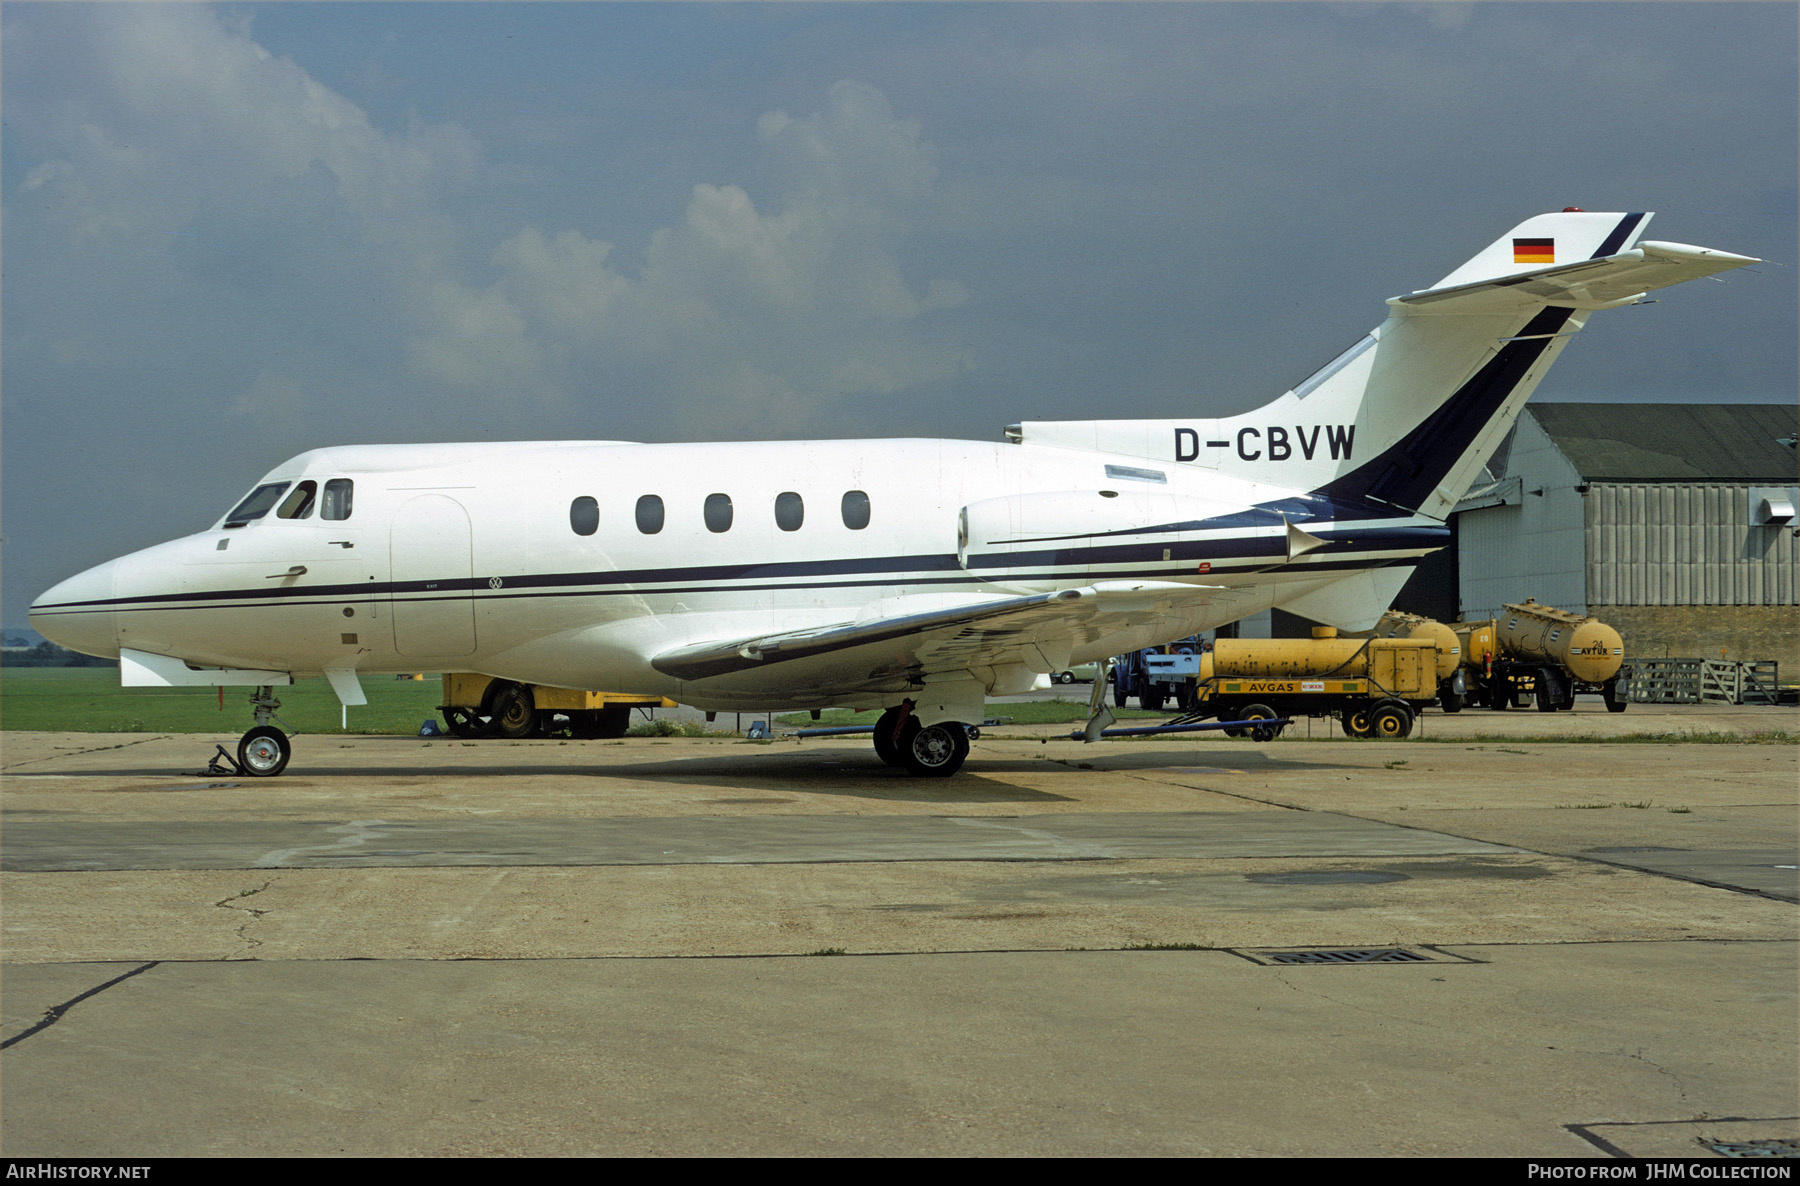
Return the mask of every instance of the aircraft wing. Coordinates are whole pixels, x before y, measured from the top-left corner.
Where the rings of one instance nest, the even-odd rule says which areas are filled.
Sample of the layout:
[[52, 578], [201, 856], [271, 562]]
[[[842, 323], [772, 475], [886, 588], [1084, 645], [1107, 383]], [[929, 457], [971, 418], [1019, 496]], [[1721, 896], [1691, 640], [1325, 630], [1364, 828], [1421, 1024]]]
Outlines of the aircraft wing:
[[1532, 270], [1481, 282], [1420, 291], [1390, 299], [1387, 304], [1418, 313], [1463, 314], [1535, 309], [1547, 304], [1596, 310], [1631, 303], [1649, 291], [1759, 262], [1756, 258], [1682, 244], [1646, 241], [1629, 251], [1604, 257]]
[[[1080, 588], [1032, 595], [997, 597], [913, 611], [906, 602], [930, 602], [933, 597], [901, 598], [885, 604], [885, 612], [871, 618], [810, 629], [689, 644], [657, 655], [650, 662], [656, 670], [682, 680], [699, 680], [801, 661], [814, 682], [822, 677], [847, 688], [879, 674], [909, 671], [922, 675], [1028, 661], [1024, 650], [1042, 645], [1060, 652], [1123, 627], [1125, 618], [1143, 620], [1204, 603], [1221, 593], [1220, 587], [1156, 581], [1108, 581]], [[838, 670], [835, 679], [818, 670], [819, 664]]]

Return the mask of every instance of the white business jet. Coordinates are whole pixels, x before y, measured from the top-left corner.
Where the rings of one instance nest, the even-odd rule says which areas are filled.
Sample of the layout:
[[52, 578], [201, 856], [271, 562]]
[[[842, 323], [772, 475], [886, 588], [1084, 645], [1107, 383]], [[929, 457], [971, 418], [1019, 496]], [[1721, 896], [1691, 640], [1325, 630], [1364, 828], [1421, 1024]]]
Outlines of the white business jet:
[[997, 443], [898, 440], [699, 444], [536, 442], [334, 447], [307, 452], [276, 467], [210, 529], [115, 559], [61, 582], [32, 605], [31, 625], [64, 647], [120, 660], [124, 685], [250, 685], [256, 721], [237, 748], [249, 774], [279, 774], [292, 752], [287, 734], [272, 725], [273, 686], [323, 674], [345, 704], [365, 704], [358, 675], [457, 669], [496, 676], [492, 696], [518, 698], [536, 684], [660, 695], [709, 711], [884, 707], [874, 738], [881, 759], [919, 775], [950, 775], [962, 765], [987, 696], [1027, 691], [1045, 674], [1211, 629], [1273, 606], [1351, 630], [1372, 626], [1423, 555], [1449, 543], [1447, 516], [1549, 367], [1594, 311], [1635, 303], [1650, 290], [1757, 262], [1718, 250], [1639, 240], [1650, 214], [1565, 211], [1528, 219], [1432, 287], [1389, 299], [1385, 322], [1267, 407], [1233, 418], [1022, 422]]

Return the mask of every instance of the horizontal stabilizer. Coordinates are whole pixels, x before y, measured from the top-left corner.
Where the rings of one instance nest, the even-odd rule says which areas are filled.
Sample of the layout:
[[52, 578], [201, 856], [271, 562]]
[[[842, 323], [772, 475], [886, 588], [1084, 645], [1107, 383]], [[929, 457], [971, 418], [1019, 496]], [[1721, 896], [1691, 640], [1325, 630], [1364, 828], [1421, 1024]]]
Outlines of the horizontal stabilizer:
[[1682, 244], [1646, 241], [1620, 254], [1517, 273], [1495, 279], [1426, 290], [1389, 299], [1389, 305], [1411, 313], [1463, 314], [1526, 311], [1547, 305], [1597, 310], [1633, 303], [1646, 292], [1760, 262], [1757, 258]]

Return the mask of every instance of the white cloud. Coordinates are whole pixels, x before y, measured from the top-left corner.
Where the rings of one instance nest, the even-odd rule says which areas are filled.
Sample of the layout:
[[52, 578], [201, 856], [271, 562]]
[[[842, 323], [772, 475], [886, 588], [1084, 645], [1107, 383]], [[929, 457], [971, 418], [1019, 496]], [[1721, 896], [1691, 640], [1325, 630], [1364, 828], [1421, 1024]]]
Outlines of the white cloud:
[[550, 386], [604, 396], [621, 375], [654, 385], [677, 432], [802, 432], [825, 408], [864, 393], [891, 393], [953, 373], [965, 364], [961, 352], [947, 352], [916, 332], [920, 318], [967, 301], [967, 290], [952, 278], [931, 278], [917, 295], [903, 275], [899, 250], [909, 208], [929, 198], [936, 167], [915, 123], [896, 118], [878, 91], [842, 82], [831, 89], [824, 112], [799, 118], [772, 111], [757, 120], [758, 135], [776, 175], [774, 207], [761, 210], [741, 185], [697, 182], [679, 221], [654, 232], [637, 276], [612, 267], [613, 245], [568, 229], [552, 235], [530, 226], [501, 243], [490, 261], [502, 274], [481, 297], [442, 303], [415, 348], [413, 357], [443, 381], [493, 382], [491, 369], [475, 365], [448, 338], [466, 335], [471, 301], [497, 319], [503, 309], [523, 319], [508, 327], [509, 352], [484, 355], [545, 379]]
[[[935, 314], [968, 301], [967, 289], [952, 277], [906, 275], [903, 237], [936, 186], [935, 153], [917, 122], [897, 116], [877, 89], [854, 81], [832, 85], [816, 113], [767, 112], [755, 121], [753, 177], [693, 177], [686, 204], [649, 235], [636, 269], [620, 268], [612, 242], [581, 230], [530, 225], [485, 244], [462, 196], [485, 169], [479, 145], [458, 126], [419, 122], [384, 130], [353, 102], [255, 41], [248, 25], [198, 5], [101, 6], [33, 21], [28, 33], [53, 40], [81, 70], [32, 77], [22, 119], [45, 152], [22, 183], [69, 239], [129, 253], [232, 299], [312, 309], [320, 346], [347, 335], [334, 321], [356, 316], [358, 333], [385, 326], [390, 373], [410, 377], [435, 405], [567, 407], [629, 387], [635, 398], [661, 401], [674, 432], [802, 431], [834, 403], [868, 393], [889, 394], [954, 372], [965, 363], [920, 329]], [[283, 404], [266, 373], [243, 395], [213, 397], [236, 414]], [[282, 382], [350, 407], [338, 384], [298, 373]]]

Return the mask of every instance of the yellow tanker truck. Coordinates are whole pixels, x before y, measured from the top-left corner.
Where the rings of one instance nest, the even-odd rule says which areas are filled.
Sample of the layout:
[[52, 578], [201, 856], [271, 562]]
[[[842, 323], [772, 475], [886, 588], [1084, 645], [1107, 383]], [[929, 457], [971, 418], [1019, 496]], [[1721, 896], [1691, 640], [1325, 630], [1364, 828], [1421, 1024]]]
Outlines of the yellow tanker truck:
[[1527, 599], [1524, 603], [1504, 605], [1501, 618], [1457, 623], [1453, 628], [1461, 646], [1464, 676], [1470, 702], [1498, 710], [1535, 703], [1540, 712], [1571, 708], [1576, 693], [1599, 693], [1610, 712], [1624, 712], [1628, 702], [1626, 688], [1631, 673], [1623, 664], [1623, 642], [1616, 629], [1592, 617], [1571, 613]]
[[[1248, 721], [1305, 715], [1336, 718], [1350, 736], [1400, 738], [1410, 734], [1417, 714], [1438, 696], [1440, 654], [1437, 638], [1340, 637], [1332, 627], [1317, 627], [1311, 639], [1220, 639], [1200, 657], [1192, 718]], [[1227, 730], [1227, 734], [1267, 741], [1280, 733], [1281, 726]]]
[[450, 731], [461, 738], [494, 737], [517, 739], [565, 733], [577, 738], [615, 738], [625, 736], [633, 708], [675, 707], [675, 702], [661, 697], [566, 689], [501, 680], [473, 673], [444, 673], [442, 714]]

